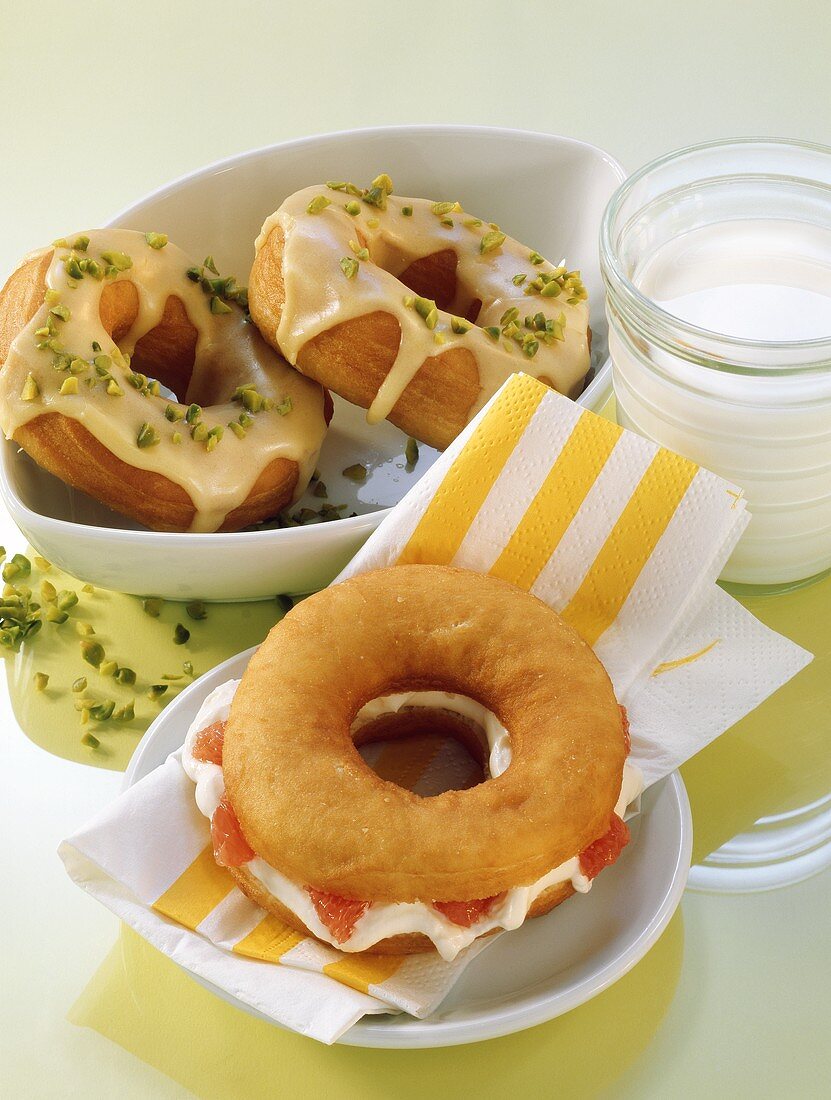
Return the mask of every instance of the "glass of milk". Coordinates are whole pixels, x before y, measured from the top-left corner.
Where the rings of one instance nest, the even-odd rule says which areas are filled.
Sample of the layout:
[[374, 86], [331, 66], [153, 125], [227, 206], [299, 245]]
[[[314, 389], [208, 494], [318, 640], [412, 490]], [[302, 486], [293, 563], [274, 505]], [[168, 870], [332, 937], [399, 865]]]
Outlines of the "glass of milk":
[[618, 189], [605, 212], [601, 234], [601, 263], [606, 286], [609, 340], [619, 421], [625, 426], [681, 453], [741, 487], [752, 518], [723, 575], [724, 580], [752, 586], [788, 586], [831, 570], [831, 149], [801, 142], [749, 139], [705, 144], [670, 154], [645, 166]]

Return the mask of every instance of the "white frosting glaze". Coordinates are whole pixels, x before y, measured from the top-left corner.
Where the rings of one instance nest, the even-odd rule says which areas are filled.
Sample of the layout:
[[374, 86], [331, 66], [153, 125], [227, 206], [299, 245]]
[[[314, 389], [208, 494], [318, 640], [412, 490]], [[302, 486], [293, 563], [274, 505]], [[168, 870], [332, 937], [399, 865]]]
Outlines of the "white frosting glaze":
[[[304, 884], [296, 884], [257, 856], [245, 865], [247, 871], [287, 908], [298, 917], [314, 936], [342, 951], [352, 953], [366, 950], [381, 940], [398, 934], [421, 933], [429, 937], [442, 957], [450, 961], [477, 938], [495, 929], [513, 930], [522, 925], [534, 900], [549, 887], [569, 881], [577, 893], [588, 893], [593, 882], [580, 871], [579, 856], [575, 855], [532, 884], [509, 889], [502, 900], [469, 928], [457, 926], [431, 905], [420, 901], [409, 903], [373, 903], [356, 922], [353, 933], [345, 943], [338, 943], [319, 918]], [[221, 766], [193, 759], [193, 745], [199, 732], [214, 722], [227, 720], [232, 700], [239, 681], [228, 681], [207, 697], [188, 731], [182, 753], [182, 764], [187, 774], [196, 784], [196, 800], [201, 812], [210, 819], [225, 790]], [[507, 767], [510, 761], [510, 745], [504, 742], [507, 733], [492, 714], [495, 725], [487, 722], [489, 711], [464, 696], [454, 696], [441, 692], [420, 692], [384, 697], [363, 707], [356, 721], [366, 714], [364, 721], [415, 703], [433, 706], [432, 696], [439, 696], [442, 707], [478, 721], [486, 731], [491, 752], [491, 767]], [[636, 804], [644, 786], [639, 768], [627, 762], [624, 767], [621, 788], [614, 812], [623, 819], [628, 807]]]
[[[68, 320], [52, 319], [64, 352], [88, 361], [90, 367], [78, 376], [78, 394], [59, 393], [68, 374], [53, 368], [54, 352], [39, 348], [35, 332], [46, 324], [52, 307], [45, 301], [14, 340], [0, 375], [0, 426], [7, 437], [41, 414], [55, 412], [79, 421], [117, 457], [133, 466], [162, 474], [186, 490], [196, 508], [192, 531], [216, 531], [228, 513], [244, 501], [263, 469], [278, 456], [297, 462], [299, 469], [294, 498], [301, 496], [312, 474], [326, 429], [321, 388], [296, 373], [270, 348], [236, 305], [226, 314], [211, 314], [209, 297], [185, 274], [192, 261], [171, 242], [160, 249], [151, 248], [141, 233], [124, 230], [89, 231], [89, 245], [83, 254], [105, 266], [100, 253], [113, 250], [130, 256], [132, 266], [113, 277], [70, 279], [63, 264], [71, 249], [56, 247], [46, 275], [46, 285], [71, 312]], [[179, 297], [198, 335], [192, 376], [181, 404], [162, 395], [143, 394], [127, 381], [131, 368], [118, 362], [119, 351], [130, 355], [140, 339], [159, 323], [170, 295]], [[102, 290], [115, 281], [131, 281], [138, 292], [138, 316], [118, 348], [104, 329], [99, 313]], [[227, 426], [238, 419], [242, 406], [230, 400], [235, 387], [251, 383], [277, 406], [289, 397], [292, 409], [284, 416], [275, 408], [255, 414], [244, 438], [238, 438]], [[221, 425], [225, 435], [212, 451], [192, 438], [186, 422], [170, 423], [163, 413], [169, 404], [184, 413], [192, 402], [203, 406], [202, 421], [208, 429]], [[112, 396], [92, 365], [94, 340], [113, 360], [111, 372], [123, 395]], [[139, 448], [136, 435], [145, 422], [161, 437], [157, 445]], [[33, 401], [21, 397], [30, 373], [38, 384], [39, 394]], [[183, 436], [180, 444], [172, 442], [175, 431]]]
[[[587, 300], [568, 302], [568, 291], [549, 298], [523, 293], [533, 279], [556, 270], [546, 261], [532, 265], [529, 248], [509, 238], [496, 250], [480, 253], [480, 239], [492, 229], [488, 223], [467, 227], [470, 218], [461, 209], [448, 214], [453, 226], [442, 224], [430, 200], [389, 195], [385, 211], [320, 184], [294, 193], [265, 221], [255, 246], [258, 252], [276, 225], [284, 230], [283, 272], [286, 299], [278, 327], [271, 335], [289, 362], [295, 364], [302, 347], [317, 335], [341, 323], [377, 310], [392, 314], [402, 328], [398, 356], [369, 408], [367, 419], [372, 424], [387, 417], [426, 359], [456, 347], [465, 347], [476, 357], [481, 391], [468, 417], [472, 418], [513, 372], [522, 371], [543, 378], [564, 394], [576, 396], [590, 365]], [[432, 331], [414, 308], [405, 304], [399, 277], [415, 260], [449, 248], [458, 256], [456, 298], [448, 312], [439, 311], [437, 325]], [[565, 319], [563, 339], [540, 343], [535, 357], [527, 357], [516, 342], [507, 338], [492, 339], [483, 329], [497, 325], [510, 308], [517, 307], [520, 321], [541, 311], [550, 320]], [[463, 316], [476, 298], [483, 302], [475, 325], [465, 335], [452, 332], [451, 314]], [[354, 243], [365, 245], [370, 254], [353, 278], [346, 278], [339, 261], [355, 256]], [[310, 201], [323, 194], [332, 204], [316, 215], [307, 211]], [[348, 201], [358, 201], [359, 214], [353, 217], [344, 208]], [[527, 274], [524, 285], [514, 286], [512, 277]], [[402, 207], [412, 207], [412, 216], [402, 216]]]

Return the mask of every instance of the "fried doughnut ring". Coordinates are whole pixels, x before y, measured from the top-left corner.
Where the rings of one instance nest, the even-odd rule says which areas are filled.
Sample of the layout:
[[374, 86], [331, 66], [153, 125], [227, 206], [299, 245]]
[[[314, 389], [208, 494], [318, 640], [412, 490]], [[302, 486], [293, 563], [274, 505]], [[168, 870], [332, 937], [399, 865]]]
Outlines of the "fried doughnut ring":
[[[568, 868], [531, 899], [520, 917], [541, 915], [572, 893], [576, 857], [608, 832], [612, 814], [622, 797], [622, 776], [628, 747], [616, 698], [606, 672], [589, 647], [547, 605], [503, 580], [449, 567], [420, 565], [389, 568], [364, 574], [327, 589], [299, 604], [274, 628], [251, 661], [230, 707], [222, 757], [225, 789], [244, 840], [258, 858], [230, 868], [240, 888], [255, 901], [305, 933], [310, 926], [269, 888], [268, 870], [310, 891], [371, 904], [400, 903], [454, 904], [461, 899], [493, 899], [512, 889], [541, 883], [554, 869]], [[510, 733], [512, 761], [505, 772], [470, 789], [423, 798], [376, 775], [358, 754], [351, 731], [354, 718], [367, 702], [393, 692], [436, 690], [468, 696], [490, 710]], [[430, 948], [428, 936], [405, 929], [370, 943], [337, 942], [342, 949], [405, 953]]]
[[568, 396], [578, 395], [590, 365], [587, 295], [578, 273], [548, 264], [541, 256], [478, 219], [467, 218], [458, 204], [392, 197], [388, 177], [380, 177], [366, 193], [344, 183], [310, 187], [290, 196], [262, 226], [249, 286], [251, 315], [265, 338], [297, 368], [346, 399], [369, 410], [370, 423], [387, 418], [410, 435], [443, 450], [514, 371], [533, 374]]
[[[159, 236], [120, 230], [101, 230], [78, 238], [74, 247], [54, 246], [23, 261], [0, 292], [0, 427], [43, 468], [110, 507], [158, 531], [236, 530], [272, 517], [302, 493], [312, 473], [331, 412], [328, 393], [299, 375], [263, 342], [234, 299], [240, 296], [229, 280], [203, 280], [183, 252]], [[161, 395], [158, 383], [183, 396], [182, 404]]]

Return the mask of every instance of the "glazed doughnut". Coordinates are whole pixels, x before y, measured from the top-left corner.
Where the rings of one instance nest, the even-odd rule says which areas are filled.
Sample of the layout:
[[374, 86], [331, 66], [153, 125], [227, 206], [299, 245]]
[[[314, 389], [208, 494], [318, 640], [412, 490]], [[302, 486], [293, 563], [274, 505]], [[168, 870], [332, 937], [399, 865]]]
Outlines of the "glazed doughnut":
[[[448, 959], [479, 936], [546, 912], [576, 890], [587, 891], [595, 872], [615, 859], [627, 836], [621, 817], [639, 790], [637, 770], [625, 763], [629, 742], [609, 678], [592, 651], [547, 605], [503, 580], [449, 567], [418, 565], [379, 569], [331, 587], [296, 606], [269, 634], [238, 685], [224, 685], [199, 713], [186, 739], [182, 765], [196, 783], [197, 803], [211, 821], [216, 854], [248, 896], [292, 926], [345, 950], [404, 953], [436, 948]], [[424, 798], [376, 775], [358, 753], [356, 743], [406, 734], [429, 713], [430, 725], [465, 740], [480, 735], [490, 777], [476, 786]], [[219, 740], [212, 753], [203, 748], [210, 730]]]
[[290, 196], [264, 224], [257, 242], [249, 290], [251, 315], [265, 338], [302, 372], [356, 405], [367, 408], [370, 424], [387, 418], [417, 439], [444, 449], [514, 371], [529, 372], [570, 397], [579, 394], [590, 365], [590, 340], [587, 295], [578, 272], [548, 263], [541, 255], [505, 235], [498, 227], [467, 215], [457, 203], [394, 197], [389, 177], [381, 176], [366, 190], [338, 182], [306, 188]]
[[[162, 234], [100, 229], [54, 245], [25, 259], [0, 292], [0, 427], [43, 468], [112, 508], [158, 531], [236, 530], [272, 517], [303, 493], [313, 471], [331, 410], [326, 392], [290, 368], [262, 339], [243, 314], [244, 289], [216, 276], [213, 261], [200, 270]], [[181, 402], [162, 395], [160, 384], [183, 398]]]

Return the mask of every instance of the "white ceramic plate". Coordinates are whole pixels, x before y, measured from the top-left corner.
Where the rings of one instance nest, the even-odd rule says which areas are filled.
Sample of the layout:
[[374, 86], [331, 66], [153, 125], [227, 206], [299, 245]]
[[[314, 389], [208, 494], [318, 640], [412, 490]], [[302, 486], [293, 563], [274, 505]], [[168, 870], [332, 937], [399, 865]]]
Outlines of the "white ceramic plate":
[[[424, 1021], [404, 1015], [367, 1016], [350, 1029], [339, 1041], [350, 1045], [405, 1048], [453, 1045], [497, 1037], [547, 1021], [585, 1002], [618, 980], [646, 954], [666, 927], [681, 898], [689, 871], [692, 847], [692, 825], [688, 800], [680, 775], [674, 773], [644, 794], [641, 814], [631, 822], [633, 839], [615, 866], [601, 874], [588, 897], [575, 897], [549, 914], [501, 937], [471, 963], [440, 1008]], [[237, 655], [206, 674], [178, 696], [153, 723], [136, 749], [124, 779], [129, 787], [162, 764], [169, 754], [181, 746], [188, 728], [207, 694], [226, 680], [241, 677], [254, 650]], [[199, 981], [222, 999], [254, 1015], [261, 1015], [198, 976]]]
[[[603, 299], [597, 252], [599, 225], [606, 202], [625, 175], [619, 164], [601, 150], [568, 138], [512, 130], [453, 126], [411, 126], [362, 130], [318, 136], [254, 151], [204, 168], [144, 198], [107, 223], [118, 227], [162, 231], [197, 259], [212, 252], [223, 274], [234, 272], [242, 283], [250, 270], [254, 240], [264, 220], [288, 194], [308, 184], [335, 176], [362, 181], [389, 171], [400, 193], [458, 198], [471, 210], [498, 221], [511, 235], [581, 269], [592, 302], [593, 356], [599, 374], [580, 400], [591, 409], [604, 404], [609, 392]], [[0, 492], [15, 522], [38, 551], [81, 580], [120, 591], [178, 599], [232, 600], [262, 598], [281, 592], [301, 593], [323, 587], [340, 571], [385, 515], [430, 464], [436, 454], [425, 447], [415, 471], [407, 472], [403, 457], [405, 436], [389, 424], [368, 429], [363, 411], [339, 401], [319, 465], [334, 504], [346, 503], [347, 519], [304, 527], [209, 535], [155, 533], [139, 527], [44, 472], [12, 444], [0, 445]], [[370, 477], [359, 487], [340, 476], [340, 471], [356, 461], [370, 463]]]

